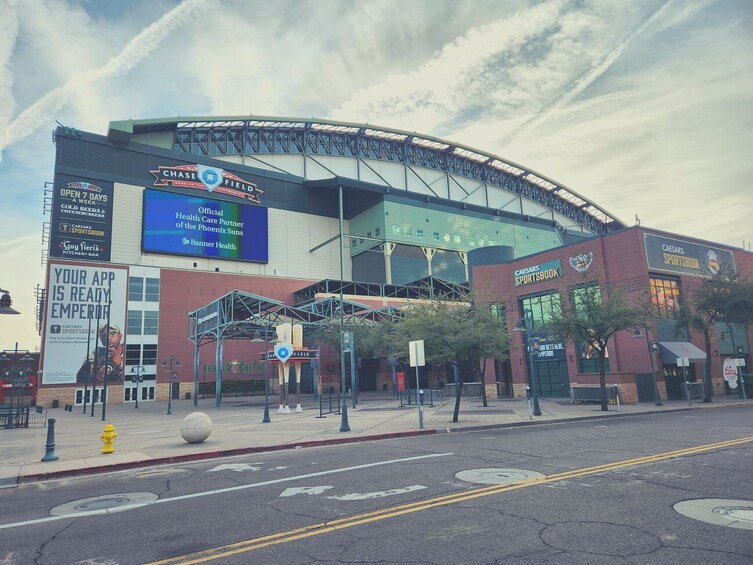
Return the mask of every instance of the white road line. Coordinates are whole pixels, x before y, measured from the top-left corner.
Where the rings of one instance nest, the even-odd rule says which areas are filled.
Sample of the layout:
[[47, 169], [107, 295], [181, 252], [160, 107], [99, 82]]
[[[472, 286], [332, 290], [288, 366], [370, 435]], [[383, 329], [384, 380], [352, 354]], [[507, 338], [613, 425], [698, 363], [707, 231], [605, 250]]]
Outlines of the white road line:
[[408, 487], [368, 493], [353, 493], [345, 495], [335, 496], [328, 496], [327, 498], [345, 501], [352, 501], [372, 499], [402, 494], [427, 488], [427, 487], [420, 485], [407, 486]]
[[[119, 512], [158, 504], [175, 502], [189, 499], [233, 492], [299, 480], [382, 466], [407, 462], [453, 455], [449, 453], [431, 454], [378, 462], [306, 474], [225, 488], [178, 496], [142, 503], [121, 506], [112, 510]], [[57, 520], [110, 514], [109, 510], [92, 511], [82, 512], [59, 516], [54, 516], [6, 524], [0, 524], [0, 530], [57, 521]]]

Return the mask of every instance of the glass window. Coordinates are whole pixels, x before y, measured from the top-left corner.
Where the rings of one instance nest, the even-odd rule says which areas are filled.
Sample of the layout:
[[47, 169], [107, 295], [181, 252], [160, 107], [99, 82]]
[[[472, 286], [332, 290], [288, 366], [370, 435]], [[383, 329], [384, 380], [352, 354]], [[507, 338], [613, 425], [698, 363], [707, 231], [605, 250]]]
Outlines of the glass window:
[[409, 237], [412, 236], [412, 228], [408, 226], [405, 226], [404, 229], [404, 235]]
[[503, 328], [507, 328], [506, 311], [506, 305], [503, 303], [496, 304], [492, 304], [491, 307], [492, 314], [500, 323]]
[[483, 246], [482, 247], [485, 245], [485, 240], [482, 238], [481, 237], [478, 241], [479, 246]]
[[400, 233], [400, 226], [396, 225], [392, 225], [392, 233], [395, 235], [399, 235]]
[[145, 278], [145, 301], [150, 302], [159, 302], [160, 280], [157, 278]]
[[356, 239], [355, 238], [351, 240], [351, 245], [352, 247], [356, 247], [357, 245], [358, 244]]
[[367, 237], [370, 238], [372, 237], [372, 232], [370, 231], [368, 232], [367, 233]]
[[439, 232], [433, 232], [432, 237], [433, 240], [436, 241], [440, 241], [440, 236]]
[[152, 345], [147, 344], [143, 345], [142, 365], [157, 365], [157, 344]]
[[[598, 362], [598, 353], [588, 344], [583, 343], [579, 347], [579, 357], [578, 362], [579, 368], [579, 372], [584, 373], [599, 373]], [[605, 372], [610, 372], [611, 370], [608, 355], [608, 349], [607, 351], [607, 356], [605, 359]]]
[[144, 335], [158, 335], [158, 319], [159, 313], [155, 311], [144, 311]]
[[457, 234], [454, 234], [453, 238], [453, 242], [456, 244], [460, 244], [461, 242], [461, 236]]
[[596, 302], [601, 302], [600, 291], [600, 287], [597, 285], [591, 285], [573, 289], [573, 295], [575, 308], [578, 313], [582, 313], [584, 310], [584, 301], [590, 297]]
[[379, 227], [376, 227], [374, 233], [375, 237], [380, 237], [381, 233], [381, 231]]
[[128, 310], [127, 316], [126, 335], [142, 335], [142, 312], [135, 310]]
[[528, 325], [528, 330], [534, 330], [550, 320], [554, 309], [560, 309], [560, 298], [559, 293], [554, 293], [522, 299], [522, 304], [523, 314]]
[[476, 243], [476, 241], [474, 237], [469, 237], [469, 245], [475, 247]]
[[138, 344], [134, 345], [126, 344], [126, 365], [139, 365], [140, 363], [141, 345]]
[[423, 239], [424, 237], [424, 230], [422, 229], [416, 229], [416, 237], [420, 239]]
[[143, 301], [144, 279], [140, 277], [129, 277], [128, 298], [129, 301]]
[[680, 290], [679, 281], [675, 279], [669, 279], [653, 277], [649, 278], [650, 286], [650, 291], [652, 302], [656, 310], [658, 317], [663, 318], [676, 319], [679, 314], [679, 310]]

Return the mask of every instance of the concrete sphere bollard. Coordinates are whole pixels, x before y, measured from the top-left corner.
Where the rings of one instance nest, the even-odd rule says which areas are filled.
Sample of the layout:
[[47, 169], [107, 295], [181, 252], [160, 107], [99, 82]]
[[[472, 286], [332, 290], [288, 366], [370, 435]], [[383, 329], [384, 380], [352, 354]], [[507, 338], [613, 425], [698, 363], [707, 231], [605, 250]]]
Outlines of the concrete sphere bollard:
[[201, 412], [194, 412], [187, 415], [183, 420], [181, 427], [181, 434], [183, 439], [189, 443], [200, 443], [206, 440], [212, 432], [212, 422], [209, 416]]

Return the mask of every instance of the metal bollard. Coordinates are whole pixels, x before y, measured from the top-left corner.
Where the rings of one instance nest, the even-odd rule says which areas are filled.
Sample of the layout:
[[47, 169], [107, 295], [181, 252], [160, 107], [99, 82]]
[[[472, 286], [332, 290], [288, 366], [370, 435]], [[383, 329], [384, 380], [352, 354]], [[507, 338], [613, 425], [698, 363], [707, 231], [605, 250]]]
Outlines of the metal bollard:
[[42, 462], [47, 462], [54, 461], [58, 460], [58, 456], [54, 453], [55, 443], [55, 418], [49, 418], [47, 422], [48, 429], [47, 434], [47, 438], [45, 448], [46, 450], [44, 455], [41, 459]]

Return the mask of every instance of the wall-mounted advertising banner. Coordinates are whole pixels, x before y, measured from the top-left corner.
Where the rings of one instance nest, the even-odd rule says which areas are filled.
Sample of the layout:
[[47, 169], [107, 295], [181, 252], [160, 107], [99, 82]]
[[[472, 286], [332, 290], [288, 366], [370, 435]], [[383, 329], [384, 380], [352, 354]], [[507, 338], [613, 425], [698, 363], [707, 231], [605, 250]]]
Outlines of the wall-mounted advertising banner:
[[49, 265], [43, 357], [43, 369], [42, 384], [91, 384], [95, 378], [97, 386], [102, 386], [106, 377], [109, 383], [123, 382], [125, 352], [126, 295], [128, 276], [127, 269], [66, 264], [50, 261]]
[[514, 283], [515, 287], [558, 278], [562, 276], [561, 260], [556, 260], [516, 270], [514, 273]]
[[96, 181], [63, 175], [55, 175], [50, 232], [50, 257], [69, 259], [104, 261], [110, 261], [113, 202], [113, 182]]
[[565, 360], [566, 358], [564, 342], [558, 341], [551, 341], [547, 338], [541, 338], [535, 337], [531, 340], [530, 349], [530, 353], [534, 361], [544, 361]]
[[216, 192], [248, 200], [260, 205], [259, 196], [264, 192], [253, 183], [243, 179], [232, 173], [219, 168], [200, 165], [183, 165], [174, 167], [166, 166], [158, 166], [158, 170], [149, 170], [155, 178], [154, 187], [161, 187], [171, 186], [204, 190], [210, 193]]
[[681, 274], [689, 274], [699, 276], [709, 276], [717, 274], [723, 266], [731, 273], [736, 272], [733, 254], [729, 251], [667, 237], [644, 233], [644, 241], [649, 269]]
[[146, 189], [144, 194], [143, 239], [142, 246], [143, 252], [151, 252], [263, 263], [268, 262], [268, 208], [214, 200]]

